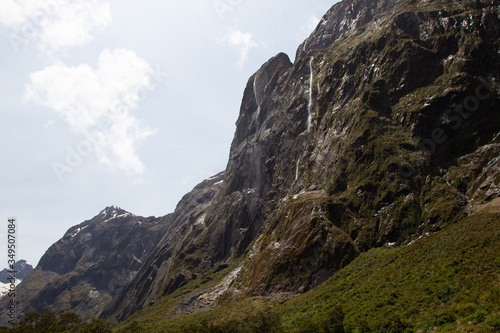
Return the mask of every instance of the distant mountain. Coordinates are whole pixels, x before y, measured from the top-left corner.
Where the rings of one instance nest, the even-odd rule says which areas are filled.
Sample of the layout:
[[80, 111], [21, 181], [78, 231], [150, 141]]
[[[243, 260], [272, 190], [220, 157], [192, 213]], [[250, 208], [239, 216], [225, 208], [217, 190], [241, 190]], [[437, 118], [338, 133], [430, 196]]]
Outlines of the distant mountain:
[[[74, 227], [43, 256], [38, 267], [19, 286], [21, 311], [50, 309], [60, 313], [71, 309], [86, 319], [95, 314], [119, 322], [131, 317], [145, 326], [144, 332], [161, 330], [172, 319], [195, 313], [209, 321], [231, 321], [220, 312], [205, 313], [219, 307], [237, 305], [237, 319], [245, 309], [251, 318], [262, 318], [255, 309], [268, 313], [267, 302], [278, 308], [285, 302], [298, 300], [341, 272], [350, 272], [334, 290], [337, 295], [357, 289], [346, 308], [350, 323], [361, 323], [350, 331], [371, 332], [401, 332], [412, 325], [431, 332], [444, 325], [452, 331], [468, 331], [465, 324], [494, 331], [497, 307], [480, 308], [478, 304], [497, 302], [499, 265], [493, 263], [484, 270], [463, 266], [460, 252], [480, 263], [482, 253], [494, 252], [498, 239], [495, 235], [500, 191], [500, 75], [500, 1], [402, 0], [345, 0], [333, 6], [307, 40], [300, 46], [293, 64], [286, 54], [277, 54], [251, 76], [245, 89], [226, 171], [204, 181], [183, 197], [173, 213], [161, 218], [141, 218], [116, 207], [109, 207], [91, 220]], [[308, 299], [299, 313], [284, 312], [292, 332], [305, 322], [304, 312], [314, 310], [313, 316], [321, 317], [326, 310], [335, 310], [338, 318], [343, 317], [326, 290], [316, 299]], [[398, 271], [399, 281], [392, 281], [384, 270], [399, 258], [393, 253], [430, 237], [431, 241], [405, 252]], [[409, 284], [426, 297], [425, 304], [405, 304], [395, 308], [399, 296]], [[441, 313], [421, 324], [419, 313], [431, 303]], [[356, 308], [358, 298], [377, 292], [362, 308]], [[419, 269], [428, 265], [428, 273], [411, 272], [413, 259]], [[390, 326], [376, 320], [397, 314]], [[446, 243], [446, 249], [436, 249], [435, 235]], [[434, 253], [444, 267], [436, 268], [429, 253]], [[472, 288], [466, 281], [480, 282], [481, 288]], [[371, 274], [386, 278], [382, 281], [370, 281]], [[471, 288], [478, 292], [473, 295], [458, 294]], [[441, 281], [434, 291], [424, 287]], [[468, 248], [454, 249], [454, 240]], [[367, 272], [367, 277], [353, 279], [353, 275]], [[457, 305], [466, 295], [471, 302]], [[474, 226], [486, 227], [484, 236]], [[373, 316], [358, 318], [363, 310]], [[462, 273], [474, 279], [460, 279]], [[422, 280], [411, 280], [414, 273]]]
[[14, 269], [7, 269], [7, 268], [0, 271], [0, 282], [3, 283], [8, 283], [11, 276], [11, 271], [15, 271], [15, 277], [19, 280], [23, 280], [30, 274], [34, 267], [25, 260], [18, 260], [14, 265]]
[[[14, 265], [14, 269], [3, 269], [0, 273], [0, 298], [4, 296], [8, 291], [10, 289], [12, 276], [15, 276], [16, 281], [15, 282], [16, 286], [30, 274], [33, 270], [33, 266], [25, 260], [18, 260]], [[15, 271], [15, 273], [11, 273], [11, 271]]]
[[16, 295], [19, 315], [30, 309], [41, 312], [49, 308], [59, 313], [71, 308], [83, 319], [88, 319], [92, 316], [99, 316], [104, 307], [126, 284], [132, 280], [148, 256], [164, 235], [169, 220], [168, 216], [159, 219], [152, 217], [147, 218], [134, 215], [116, 206], [111, 206], [106, 208], [93, 218], [69, 229], [63, 238], [49, 248], [39, 261], [38, 265], [19, 286]]

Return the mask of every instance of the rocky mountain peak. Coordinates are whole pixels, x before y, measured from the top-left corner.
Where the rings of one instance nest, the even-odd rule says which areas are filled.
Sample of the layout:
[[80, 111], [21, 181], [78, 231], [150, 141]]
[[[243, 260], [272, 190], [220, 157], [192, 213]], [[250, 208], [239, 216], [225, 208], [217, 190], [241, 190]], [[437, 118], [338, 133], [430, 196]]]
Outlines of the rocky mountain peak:
[[265, 124], [267, 116], [271, 110], [268, 98], [280, 77], [279, 73], [289, 68], [293, 65], [288, 57], [285, 53], [281, 53], [267, 61], [253, 76], [249, 79], [243, 95], [243, 99], [240, 110], [240, 114], [236, 125], [236, 131], [232, 146], [233, 151], [244, 141], [254, 141], [258, 138], [254, 137]]
[[132, 216], [134, 215], [125, 210], [115, 205], [111, 206], [109, 206], [104, 209], [99, 213], [99, 218], [100, 216], [103, 220], [107, 220], [123, 216]]

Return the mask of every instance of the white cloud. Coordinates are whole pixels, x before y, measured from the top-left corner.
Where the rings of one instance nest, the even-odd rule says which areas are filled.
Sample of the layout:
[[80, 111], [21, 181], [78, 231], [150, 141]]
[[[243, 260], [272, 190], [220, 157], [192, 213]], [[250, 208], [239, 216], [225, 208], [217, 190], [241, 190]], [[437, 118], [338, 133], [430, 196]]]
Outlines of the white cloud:
[[0, 11], [0, 23], [14, 31], [10, 36], [18, 45], [21, 41], [25, 44], [32, 40], [39, 40], [41, 49], [53, 50], [85, 44], [92, 39], [91, 33], [95, 30], [101, 29], [108, 25], [111, 21], [110, 7], [108, 3], [103, 3], [96, 0], [26, 0], [22, 2], [14, 0], [2, 0], [2, 11]]
[[144, 166], [136, 153], [136, 144], [155, 132], [144, 127], [131, 111], [137, 107], [139, 102], [152, 87], [151, 79], [152, 69], [146, 61], [136, 56], [134, 52], [127, 50], [121, 49], [113, 51], [106, 50], [101, 53], [97, 69], [93, 69], [85, 63], [75, 67], [70, 67], [58, 62], [40, 71], [30, 74], [30, 83], [25, 90], [25, 99], [52, 108], [65, 119], [73, 131], [91, 138], [99, 160], [114, 169], [118, 169], [130, 174], [141, 174], [144, 170]]
[[255, 40], [255, 36], [251, 33], [245, 33], [241, 31], [233, 29], [229, 29], [227, 36], [219, 42], [224, 43], [230, 46], [237, 49], [239, 53], [239, 58], [237, 62], [238, 68], [242, 68], [248, 60], [248, 55], [251, 49], [261, 47], [261, 43], [260, 43]]
[[35, 0], [26, 0], [25, 2], [21, 3], [15, 0], [2, 0], [2, 11], [0, 11], [0, 23], [9, 27], [14, 27], [19, 26], [27, 21], [30, 17], [34, 16], [37, 12], [41, 11], [44, 6], [44, 1], [42, 0], [39, 1]]
[[46, 131], [54, 127], [55, 125], [55, 121], [53, 119], [49, 119], [45, 124], [44, 126], [44, 130]]

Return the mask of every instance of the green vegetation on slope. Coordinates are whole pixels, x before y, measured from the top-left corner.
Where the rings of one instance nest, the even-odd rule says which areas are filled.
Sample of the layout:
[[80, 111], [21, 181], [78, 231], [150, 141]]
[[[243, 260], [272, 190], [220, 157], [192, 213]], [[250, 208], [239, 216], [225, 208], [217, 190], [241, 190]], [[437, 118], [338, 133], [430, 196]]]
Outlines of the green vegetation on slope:
[[454, 224], [445, 230], [430, 235], [410, 244], [391, 249], [379, 247], [362, 254], [350, 264], [321, 285], [311, 291], [286, 301], [283, 295], [268, 297], [254, 297], [210, 311], [170, 319], [167, 312], [161, 320], [157, 315], [156, 306], [142, 310], [116, 328], [120, 332], [129, 332], [138, 329], [142, 332], [392, 332], [500, 332], [500, 214], [477, 213]]
[[102, 319], [93, 318], [88, 322], [82, 322], [75, 312], [65, 312], [58, 317], [55, 312], [48, 310], [41, 314], [35, 311], [27, 312], [21, 321], [15, 328], [5, 327], [0, 327], [0, 332], [29, 333], [55, 333], [59, 332], [64, 333], [111, 333], [112, 324]]
[[323, 320], [329, 308], [341, 304], [346, 314], [345, 324], [347, 331], [372, 332], [403, 332], [405, 327], [409, 332], [420, 331], [446, 332], [469, 331], [496, 332], [500, 329], [500, 260], [497, 256], [500, 252], [500, 217], [495, 214], [478, 214], [462, 220], [444, 231], [431, 235], [412, 244], [394, 249], [374, 249], [362, 255], [320, 287], [287, 303], [282, 313], [287, 328], [292, 329], [298, 326], [303, 316], [315, 318], [319, 321]]

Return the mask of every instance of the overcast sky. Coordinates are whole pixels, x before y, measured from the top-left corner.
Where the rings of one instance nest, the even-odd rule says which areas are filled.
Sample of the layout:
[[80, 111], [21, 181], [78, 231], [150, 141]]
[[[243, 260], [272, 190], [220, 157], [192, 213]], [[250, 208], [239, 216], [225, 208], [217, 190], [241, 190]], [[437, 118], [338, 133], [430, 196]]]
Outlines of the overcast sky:
[[280, 52], [285, 52], [294, 60], [296, 48], [312, 32], [319, 20], [337, 0], [144, 0], [0, 0], [2, 5], [0, 13], [0, 101], [1, 165], [0, 218], [5, 221], [0, 230], [0, 263], [7, 263], [7, 218], [16, 217], [18, 224], [18, 257], [36, 264], [48, 247], [62, 237], [67, 229], [96, 215], [107, 206], [116, 205], [136, 215], [161, 216], [172, 212], [181, 197], [203, 180], [225, 169], [244, 88], [249, 77], [268, 59]]

